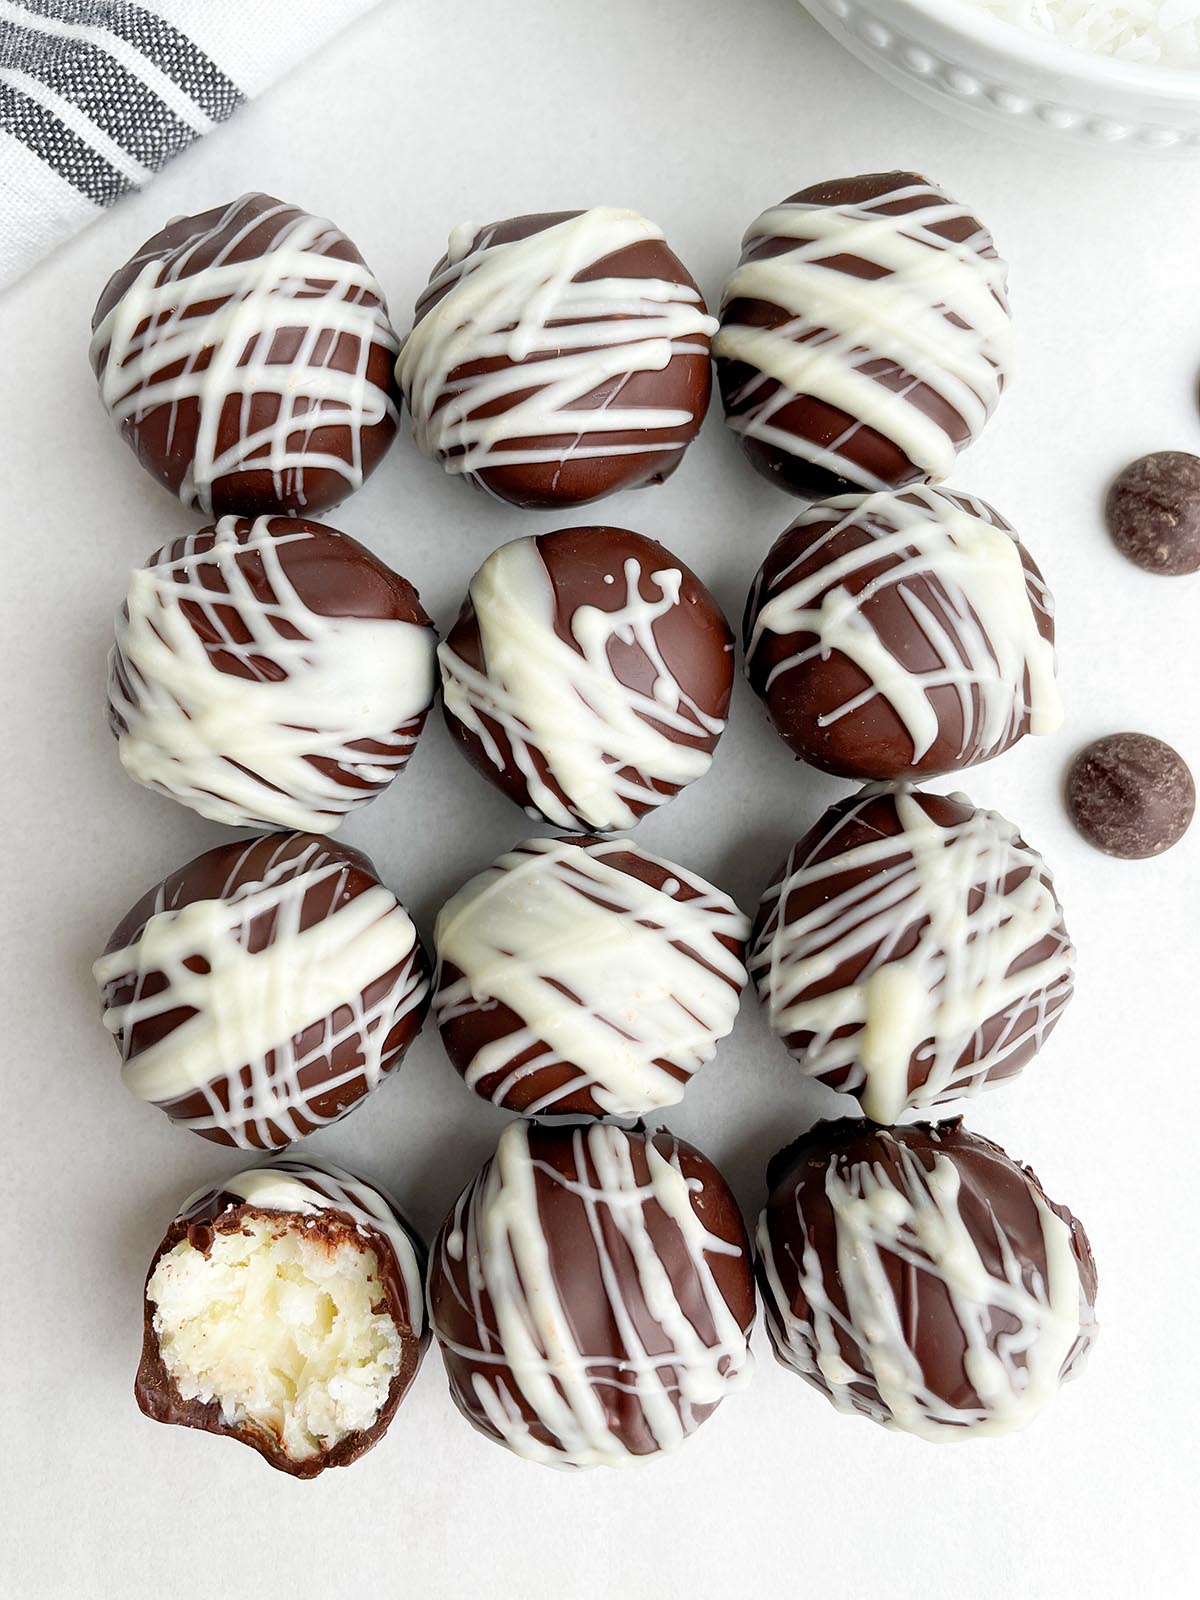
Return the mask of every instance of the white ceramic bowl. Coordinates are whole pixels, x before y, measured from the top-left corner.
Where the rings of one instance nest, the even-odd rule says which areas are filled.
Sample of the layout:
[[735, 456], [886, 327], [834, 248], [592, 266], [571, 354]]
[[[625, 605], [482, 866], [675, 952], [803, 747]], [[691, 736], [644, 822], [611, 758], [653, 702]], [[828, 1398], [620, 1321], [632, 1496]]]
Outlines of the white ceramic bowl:
[[846, 48], [885, 77], [924, 100], [977, 123], [1091, 148], [1126, 148], [1147, 153], [1200, 154], [1200, 71], [1127, 63], [1070, 48], [1052, 38], [1029, 33], [961, 0], [800, 0], [813, 17]]

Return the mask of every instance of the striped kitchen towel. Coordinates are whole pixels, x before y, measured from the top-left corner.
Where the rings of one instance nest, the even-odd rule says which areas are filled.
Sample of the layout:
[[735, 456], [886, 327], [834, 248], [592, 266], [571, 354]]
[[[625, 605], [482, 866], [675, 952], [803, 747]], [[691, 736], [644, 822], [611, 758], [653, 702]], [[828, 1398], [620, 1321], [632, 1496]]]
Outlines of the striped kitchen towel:
[[140, 186], [175, 154], [376, 3], [372, 0], [145, 0], [0, 0], [0, 289], [129, 190]]

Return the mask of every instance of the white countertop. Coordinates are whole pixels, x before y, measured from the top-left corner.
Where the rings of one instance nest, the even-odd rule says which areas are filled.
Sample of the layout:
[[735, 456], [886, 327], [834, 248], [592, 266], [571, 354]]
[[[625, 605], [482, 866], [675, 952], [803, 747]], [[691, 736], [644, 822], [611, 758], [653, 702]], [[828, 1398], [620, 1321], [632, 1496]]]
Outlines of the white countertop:
[[[1195, 1575], [1196, 1420], [1200, 1412], [1196, 1146], [1200, 1092], [1195, 1026], [1200, 830], [1157, 862], [1110, 862], [1074, 836], [1059, 799], [1065, 764], [1088, 737], [1130, 727], [1166, 737], [1200, 770], [1200, 580], [1145, 576], [1113, 552], [1098, 517], [1106, 480], [1131, 457], [1158, 448], [1200, 451], [1200, 167], [1040, 154], [956, 127], [873, 78], [787, 0], [396, 0], [373, 14], [0, 299], [0, 518], [3, 524], [5, 910], [0, 965], [5, 994], [0, 1329], [6, 1396], [0, 1452], [0, 1591], [14, 1600], [267, 1600], [280, 1595], [512, 1600], [746, 1599], [761, 1594], [1021, 1600], [1182, 1596]], [[924, 171], [979, 212], [1009, 259], [1021, 358], [1018, 380], [951, 482], [991, 499], [1016, 525], [1056, 592], [1067, 727], [950, 784], [1007, 813], [1051, 862], [1080, 955], [1078, 994], [1048, 1047], [1021, 1079], [969, 1105], [968, 1121], [1033, 1168], [1088, 1227], [1099, 1263], [1101, 1339], [1086, 1373], [1027, 1434], [945, 1450], [844, 1417], [773, 1361], [760, 1329], [758, 1374], [675, 1456], [629, 1473], [556, 1474], [515, 1459], [474, 1433], [452, 1407], [434, 1350], [384, 1442], [354, 1467], [301, 1485], [272, 1472], [249, 1449], [143, 1419], [132, 1400], [144, 1269], [179, 1199], [244, 1160], [187, 1135], [121, 1089], [116, 1054], [100, 1026], [89, 966], [119, 916], [148, 885], [225, 834], [124, 778], [101, 714], [104, 656], [128, 569], [195, 521], [142, 474], [102, 413], [86, 361], [89, 312], [108, 274], [166, 219], [259, 187], [336, 218], [385, 282], [399, 326], [454, 223], [599, 203], [634, 206], [656, 220], [715, 303], [744, 228], [764, 206], [819, 179], [899, 165]], [[745, 466], [715, 411], [673, 482], [561, 518], [515, 512], [445, 478], [402, 437], [367, 487], [330, 518], [412, 579], [444, 628], [482, 556], [517, 533], [591, 521], [621, 522], [661, 540], [705, 576], [735, 622], [756, 565], [795, 507]], [[750, 909], [789, 844], [845, 786], [794, 764], [740, 679], [732, 721], [710, 775], [641, 826], [639, 841], [712, 877]], [[374, 1174], [394, 1189], [429, 1238], [506, 1119], [465, 1090], [429, 1026], [392, 1084], [304, 1148]], [[428, 933], [441, 898], [531, 827], [456, 755], [435, 715], [407, 774], [341, 833], [369, 853]], [[667, 1120], [722, 1165], [750, 1215], [759, 1210], [766, 1157], [838, 1100], [800, 1078], [747, 997], [737, 1029]]]

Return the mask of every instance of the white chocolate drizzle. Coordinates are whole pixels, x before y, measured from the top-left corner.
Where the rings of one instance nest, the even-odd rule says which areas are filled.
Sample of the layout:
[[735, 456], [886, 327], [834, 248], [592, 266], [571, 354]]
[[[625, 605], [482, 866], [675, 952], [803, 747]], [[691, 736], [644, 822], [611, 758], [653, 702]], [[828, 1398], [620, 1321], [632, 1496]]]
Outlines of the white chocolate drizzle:
[[[579, 283], [578, 275], [636, 244], [664, 239], [660, 229], [633, 211], [596, 207], [513, 242], [499, 243], [467, 224], [451, 234], [445, 269], [431, 281], [427, 294], [446, 293], [419, 320], [403, 344], [396, 370], [420, 451], [440, 459], [448, 472], [477, 478], [485, 469], [683, 449], [683, 443], [664, 436], [697, 420], [687, 409], [621, 404], [620, 389], [601, 406], [579, 408], [579, 403], [603, 386], [638, 373], [664, 371], [677, 355], [708, 356], [710, 339], [718, 327], [691, 284], [640, 277], [603, 276]], [[478, 362], [491, 368], [467, 377], [460, 369]]]
[[[884, 1128], [876, 1136], [893, 1145], [901, 1167], [899, 1182], [882, 1164], [830, 1158], [823, 1185], [836, 1230], [836, 1280], [810, 1238], [797, 1193], [797, 1226], [804, 1243], [798, 1260], [793, 1254], [786, 1270], [797, 1273], [807, 1314], [797, 1314], [782, 1281], [764, 1210], [756, 1237], [772, 1342], [781, 1361], [825, 1391], [840, 1411], [864, 1413], [874, 1421], [940, 1443], [1011, 1432], [1027, 1426], [1053, 1399], [1063, 1378], [1079, 1370], [1073, 1357], [1078, 1341], [1089, 1338], [1094, 1324], [1074, 1252], [1071, 1230], [1031, 1181], [1028, 1193], [1040, 1223], [1045, 1266], [1022, 1264], [1022, 1253], [1006, 1235], [1002, 1218], [991, 1212], [999, 1269], [990, 1266], [959, 1207], [962, 1175], [950, 1157], [937, 1150], [929, 1166]], [[929, 1387], [912, 1341], [924, 1284], [945, 1289], [964, 1342], [963, 1372], [980, 1403], [955, 1405]], [[906, 1291], [898, 1297], [887, 1271], [900, 1263]]]
[[[736, 398], [728, 425], [741, 434], [871, 489], [889, 486], [865, 472], [850, 447], [857, 431], [866, 426], [894, 443], [925, 476], [943, 479], [953, 466], [957, 445], [941, 420], [922, 408], [916, 391], [927, 388], [963, 423], [968, 438], [976, 437], [992, 413], [1013, 360], [1012, 331], [1005, 291], [1007, 271], [984, 228], [958, 243], [935, 230], [970, 218], [970, 213], [935, 188], [920, 184], [893, 189], [860, 204], [785, 203], [763, 213], [744, 235], [742, 261], [725, 285], [723, 305], [742, 299], [777, 305], [787, 316], [776, 328], [724, 320], [712, 346], [715, 357], [746, 364], [755, 371]], [[843, 435], [826, 444], [804, 439], [775, 419], [797, 396], [811, 396], [853, 418]], [[906, 378], [897, 390], [870, 368], [881, 362], [891, 362]], [[870, 275], [858, 276], [839, 264], [847, 257], [866, 264]], [[780, 254], [754, 254], [773, 239], [790, 242]], [[914, 208], [896, 215], [885, 211], [909, 200]]]
[[[322, 1121], [311, 1098], [362, 1082], [364, 1094], [379, 1085], [387, 1066], [383, 1046], [398, 1022], [420, 1005], [428, 988], [415, 927], [391, 891], [379, 883], [345, 901], [306, 929], [301, 926], [305, 897], [333, 880], [336, 903], [349, 866], [314, 842], [299, 856], [288, 852], [290, 836], [283, 836], [257, 880], [233, 888], [242, 858], [231, 868], [223, 894], [175, 909], [167, 905], [160, 885], [154, 910], [133, 944], [100, 957], [92, 969], [105, 1001], [104, 1023], [123, 1050], [123, 1081], [136, 1096], [160, 1105], [201, 1093], [207, 1111], [178, 1121], [195, 1132], [217, 1130], [241, 1149], [278, 1144], [272, 1125], [294, 1140]], [[193, 1012], [148, 1048], [129, 1054], [135, 1026], [180, 1009]], [[348, 1040], [358, 1046], [348, 1065], [305, 1085], [306, 1070], [328, 1060]], [[254, 954], [247, 949], [247, 930], [264, 917], [274, 919], [270, 943]], [[118, 1004], [112, 996], [132, 982], [132, 993]], [[160, 989], [146, 981], [160, 972], [167, 982]]]
[[[177, 494], [184, 504], [210, 515], [215, 484], [236, 473], [261, 470], [272, 474], [276, 496], [286, 500], [288, 488], [303, 507], [305, 472], [323, 468], [342, 477], [347, 495], [363, 483], [362, 433], [398, 415], [391, 395], [366, 375], [373, 346], [393, 356], [399, 344], [388, 320], [383, 289], [365, 264], [326, 253], [345, 238], [333, 224], [280, 203], [258, 210], [258, 196], [247, 195], [229, 205], [211, 228], [168, 257], [149, 256], [129, 287], [98, 324], [92, 338], [93, 365], [104, 358], [99, 392], [114, 421], [135, 429], [153, 410], [170, 407], [169, 438], [181, 404], [195, 401], [198, 412], [194, 452]], [[250, 260], [231, 259], [246, 237], [275, 223], [269, 246]], [[222, 418], [232, 397], [240, 406], [237, 436], [221, 449]], [[276, 412], [266, 423], [251, 419], [251, 406], [259, 396], [278, 400]], [[318, 442], [320, 430], [333, 430], [348, 442], [345, 453]], [[190, 262], [219, 240], [212, 264], [189, 272]], [[343, 372], [333, 359], [344, 360], [354, 343], [354, 366]], [[287, 358], [273, 349], [278, 338], [286, 343]]]
[[[619, 1388], [639, 1403], [659, 1451], [675, 1450], [700, 1424], [694, 1408], [712, 1406], [748, 1381], [753, 1365], [745, 1333], [725, 1301], [709, 1260], [711, 1256], [741, 1257], [741, 1247], [707, 1231], [693, 1204], [699, 1182], [684, 1178], [675, 1150], [668, 1156], [646, 1141], [649, 1181], [639, 1181], [633, 1165], [630, 1134], [603, 1123], [573, 1130], [574, 1172], [567, 1179], [531, 1154], [528, 1123], [508, 1124], [484, 1173], [459, 1199], [443, 1242], [448, 1280], [464, 1269], [473, 1312], [485, 1294], [491, 1304], [498, 1339], [481, 1349], [461, 1347], [434, 1328], [445, 1347], [467, 1360], [497, 1367], [493, 1378], [474, 1374], [474, 1400], [509, 1449], [527, 1459], [557, 1467], [628, 1466], [653, 1458], [633, 1453], [607, 1425], [604, 1402], [594, 1378], [595, 1369], [620, 1368]], [[621, 1355], [581, 1348], [539, 1212], [539, 1183], [558, 1186], [585, 1212], [597, 1257], [596, 1279], [589, 1291], [606, 1298]], [[668, 1215], [687, 1257], [689, 1284], [712, 1327], [709, 1337], [694, 1326], [695, 1307], [682, 1305], [647, 1224], [647, 1209], [655, 1205]], [[622, 1281], [631, 1263], [638, 1295], [656, 1326], [654, 1339], [647, 1342]], [[555, 1449], [535, 1437], [521, 1411], [522, 1401], [559, 1444]], [[609, 1228], [619, 1234], [624, 1259], [618, 1260], [604, 1236]], [[589, 1180], [589, 1160], [599, 1181]]]
[[[780, 881], [764, 895], [765, 921], [748, 964], [777, 1036], [812, 1035], [796, 1054], [804, 1074], [822, 1078], [847, 1074], [842, 1088], [857, 1096], [868, 1118], [890, 1124], [909, 1106], [926, 1107], [979, 1092], [1014, 1054], [1039, 1049], [1072, 993], [1074, 954], [1044, 861], [998, 813], [972, 808], [964, 819], [944, 828], [929, 816], [916, 794], [897, 792], [891, 798], [903, 829], [822, 857], [836, 837], [879, 792], [869, 787], [850, 811], [839, 809], [829, 832], [789, 858]], [[819, 890], [818, 903], [804, 915], [788, 915], [790, 897]], [[813, 992], [843, 967], [856, 976], [825, 993]], [[915, 1057], [925, 1080], [909, 1090], [910, 1064]], [[838, 880], [864, 873], [867, 879], [839, 887]]]
[[[1064, 721], [1052, 643], [1039, 632], [1038, 619], [1053, 615], [1053, 599], [1046, 585], [1025, 566], [1017, 536], [982, 500], [916, 485], [901, 492], [835, 496], [808, 509], [791, 526], [796, 530], [830, 524], [763, 592], [761, 573], [752, 598], [755, 617], [745, 653], [748, 669], [765, 637], [803, 636], [812, 640], [771, 667], [765, 690], [785, 673], [799, 672], [837, 652], [860, 668], [870, 687], [819, 720], [822, 727], [858, 712], [878, 695], [887, 701], [912, 740], [914, 766], [929, 752], [943, 730], [929, 693], [948, 686], [956, 691], [961, 717], [960, 759], [977, 763], [1005, 749], [1028, 727], [1035, 736], [1055, 733]], [[937, 665], [924, 665], [925, 653], [906, 649], [906, 639], [873, 627], [870, 605], [893, 590]], [[802, 579], [794, 573], [849, 530], [863, 530], [871, 536]], [[863, 583], [859, 574], [882, 563], [885, 570]], [[934, 587], [934, 605], [925, 592]]]
[[[664, 660], [655, 636], [655, 624], [680, 603], [682, 572], [668, 567], [644, 575], [659, 595], [649, 600], [642, 596], [643, 572], [635, 558], [607, 576], [624, 590], [620, 605], [614, 611], [583, 604], [565, 619], [559, 616], [559, 599], [533, 536], [504, 544], [485, 561], [471, 582], [469, 593], [477, 621], [485, 670], [475, 670], [444, 641], [439, 650], [446, 710], [478, 738], [494, 767], [504, 770], [506, 757], [489, 730], [489, 721], [501, 729], [530, 797], [529, 812], [563, 828], [608, 830], [632, 827], [642, 813], [669, 798], [653, 785], [683, 786], [704, 775], [712, 762], [712, 751], [681, 740], [716, 742], [725, 722], [705, 712], [685, 691]], [[656, 673], [649, 693], [628, 686], [615, 674], [609, 652], [615, 644], [636, 645], [652, 663]], [[556, 619], [573, 638], [573, 646], [557, 630]], [[538, 769], [542, 761], [561, 796]]]
[[[747, 973], [724, 940], [745, 941], [748, 922], [727, 894], [623, 839], [582, 846], [563, 840], [533, 838], [468, 882], [440, 911], [434, 934], [439, 962], [456, 966], [463, 976], [438, 988], [433, 1006], [438, 1025], [503, 1004], [516, 1014], [522, 1026], [481, 1047], [464, 1076], [471, 1087], [500, 1073], [490, 1097], [500, 1104], [522, 1080], [564, 1063], [575, 1072], [565, 1085], [521, 1109], [534, 1116], [567, 1095], [586, 1089], [607, 1115], [638, 1116], [680, 1100], [688, 1077], [713, 1056], [717, 1042], [732, 1030]], [[660, 889], [605, 860], [628, 852], [673, 875]], [[694, 899], [678, 897], [683, 885], [696, 892]]]
[[213, 1199], [223, 1193], [258, 1210], [311, 1218], [331, 1209], [346, 1215], [365, 1239], [377, 1233], [388, 1241], [400, 1272], [411, 1333], [419, 1338], [425, 1326], [425, 1307], [421, 1265], [411, 1236], [382, 1190], [329, 1162], [307, 1162], [285, 1157], [266, 1165], [247, 1169], [191, 1194], [179, 1209], [179, 1220], [185, 1221], [210, 1213]]
[[[120, 758], [131, 778], [231, 827], [270, 825], [317, 833], [330, 833], [346, 813], [372, 799], [408, 761], [434, 690], [435, 635], [429, 627], [403, 621], [320, 615], [303, 602], [287, 575], [280, 550], [312, 537], [303, 529], [272, 533], [273, 518], [262, 516], [240, 540], [234, 516], [219, 521], [211, 548], [197, 553], [197, 535], [188, 536], [178, 557], [133, 572], [124, 609], [118, 616], [109, 673], [109, 704], [117, 721]], [[242, 563], [258, 558], [271, 595], [265, 603], [254, 591]], [[214, 651], [234, 659], [254, 676], [235, 676], [214, 663]], [[220, 613], [233, 610], [249, 638], [235, 637]], [[196, 633], [195, 612], [201, 613], [209, 639]], [[364, 754], [360, 741], [383, 747]]]

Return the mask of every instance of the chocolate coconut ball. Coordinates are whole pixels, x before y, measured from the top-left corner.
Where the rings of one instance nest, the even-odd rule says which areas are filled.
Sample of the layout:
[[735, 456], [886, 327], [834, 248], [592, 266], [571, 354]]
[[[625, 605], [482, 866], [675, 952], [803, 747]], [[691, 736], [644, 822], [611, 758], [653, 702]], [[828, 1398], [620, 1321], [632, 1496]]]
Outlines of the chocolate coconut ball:
[[664, 1131], [651, 1136], [605, 1124], [554, 1128], [518, 1121], [505, 1127], [494, 1155], [460, 1197], [433, 1245], [428, 1285], [431, 1322], [443, 1352], [452, 1397], [472, 1425], [526, 1459], [561, 1468], [624, 1466], [679, 1446], [752, 1371], [748, 1339], [757, 1312], [748, 1241], [735, 1199], [717, 1170], [696, 1150]]
[[192, 1131], [219, 1143], [246, 1149], [276, 1149], [346, 1115], [397, 1066], [419, 1030], [428, 1003], [429, 964], [407, 912], [361, 853], [310, 834], [274, 834], [224, 845], [199, 856], [144, 895], [120, 922], [94, 969], [108, 1027], [121, 1053], [125, 1086]]
[[480, 228], [457, 228], [415, 309], [415, 324], [400, 355], [396, 370], [420, 451], [504, 501], [526, 508], [570, 507], [671, 476], [701, 424], [710, 398], [710, 339], [716, 328], [696, 285], [653, 223], [631, 211], [600, 207], [585, 211], [522, 216]]
[[879, 490], [949, 475], [958, 451], [977, 438], [998, 402], [1012, 363], [1012, 333], [1006, 296], [1007, 270], [983, 224], [936, 186], [913, 173], [889, 172], [836, 180], [804, 190], [761, 215], [745, 234], [740, 262], [724, 288], [720, 331], [713, 343], [726, 418], [754, 467], [782, 488], [813, 499], [845, 489]]
[[439, 650], [447, 725], [469, 761], [522, 808], [558, 827], [593, 832], [629, 828], [646, 813], [707, 772], [725, 722], [733, 681], [733, 638], [718, 605], [694, 573], [658, 543], [621, 528], [587, 527], [516, 540], [493, 552], [474, 576], [460, 614]]
[[91, 359], [104, 405], [144, 467], [187, 506], [204, 514], [319, 513], [349, 496], [376, 466], [396, 433], [398, 414], [392, 369], [398, 347], [381, 287], [353, 244], [334, 224], [260, 193], [195, 216], [177, 218], [146, 242], [105, 287], [94, 313]]
[[956, 1121], [882, 1129], [861, 1121], [822, 1123], [775, 1157], [767, 1172], [770, 1195], [757, 1227], [757, 1263], [769, 1334], [778, 1359], [826, 1395], [838, 1409], [940, 1443], [1007, 1433], [1026, 1426], [1053, 1400], [1062, 1382], [1078, 1373], [1095, 1338], [1096, 1270], [1085, 1231], [1069, 1211], [1049, 1200], [1033, 1173]]
[[822, 502], [806, 510], [772, 547], [751, 588], [744, 623], [746, 673], [782, 738], [800, 758], [830, 773], [857, 779], [912, 779], [955, 771], [991, 759], [1028, 733], [1051, 734], [1062, 724], [1062, 709], [1055, 676], [1053, 600], [1038, 568], [1009, 524], [985, 502], [970, 496], [919, 486], [896, 494], [846, 495]]
[[1011, 824], [994, 812], [973, 808], [963, 796], [868, 790], [832, 806], [817, 825], [796, 844], [764, 895], [756, 920], [748, 963], [771, 1027], [807, 1075], [856, 1098], [873, 1121], [893, 1122], [909, 1107], [925, 1108], [980, 1091], [1021, 1072], [1045, 1042], [1073, 993], [1074, 954], [1048, 867]]
[[131, 576], [109, 663], [108, 713], [124, 769], [136, 780], [215, 820], [235, 826], [278, 826], [323, 833], [336, 829], [344, 814], [373, 800], [408, 763], [434, 694], [436, 635], [413, 587], [354, 540], [331, 528], [299, 519], [230, 517], [162, 548]]
[[258, 1451], [270, 1466], [301, 1479], [355, 1461], [383, 1437], [415, 1376], [428, 1342], [423, 1285], [425, 1251], [387, 1193], [337, 1167], [285, 1159], [239, 1173], [187, 1199], [155, 1252], [145, 1284], [143, 1352], [134, 1388], [138, 1406], [152, 1420], [230, 1437]]
[[441, 909], [434, 932], [439, 972], [432, 1010], [451, 1061], [477, 1094], [527, 1116], [561, 1113], [637, 1117], [679, 1101], [690, 1078], [733, 1028], [746, 975], [742, 961], [749, 924], [730, 897], [696, 875], [629, 842], [586, 838], [527, 840], [464, 885]]

